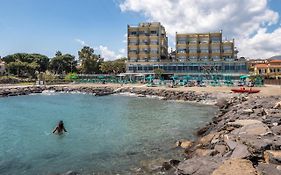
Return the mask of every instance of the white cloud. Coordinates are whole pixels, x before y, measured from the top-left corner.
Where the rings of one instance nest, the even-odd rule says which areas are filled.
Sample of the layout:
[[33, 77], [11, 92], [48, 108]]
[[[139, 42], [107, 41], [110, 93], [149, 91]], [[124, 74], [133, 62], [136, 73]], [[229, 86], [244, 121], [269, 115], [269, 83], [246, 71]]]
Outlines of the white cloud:
[[127, 44], [127, 34], [128, 33], [124, 34], [123, 39], [123, 41], [122, 42], [126, 44]]
[[[130, 11], [141, 13], [150, 21], [159, 21], [164, 25], [169, 36], [170, 40], [174, 41], [175, 33], [210, 32], [218, 31], [222, 29], [225, 37], [230, 38], [235, 38], [237, 41], [237, 46], [240, 51], [240, 56], [253, 57], [266, 57], [280, 53], [276, 45], [280, 44], [276, 37], [280, 38], [279, 36], [281, 27], [278, 25], [279, 21], [279, 14], [268, 7], [268, 0], [236, 0], [234, 1], [226, 0], [154, 0], [125, 0], [120, 3], [120, 8], [123, 12]], [[257, 47], [265, 41], [271, 42], [270, 47]], [[268, 27], [274, 25], [278, 27], [273, 32], [269, 33], [267, 31]]]
[[76, 39], [74, 40], [80, 44], [80, 45], [84, 46], [88, 46], [88, 44], [86, 44], [86, 42], [80, 39]]
[[120, 48], [119, 53], [117, 53], [109, 49], [107, 46], [100, 45], [96, 48], [94, 49], [97, 50], [99, 52], [100, 52], [102, 58], [103, 58], [108, 61], [109, 60], [113, 60], [123, 57], [125, 57], [125, 49], [121, 49]]

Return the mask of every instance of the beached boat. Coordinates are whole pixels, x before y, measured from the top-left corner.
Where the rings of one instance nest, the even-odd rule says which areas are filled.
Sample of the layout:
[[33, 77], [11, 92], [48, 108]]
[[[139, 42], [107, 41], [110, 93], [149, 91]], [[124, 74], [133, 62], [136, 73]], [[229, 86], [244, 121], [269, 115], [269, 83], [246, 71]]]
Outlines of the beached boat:
[[233, 91], [235, 93], [256, 93], [260, 92], [260, 90], [249, 88], [251, 89], [240, 88], [238, 89], [231, 89], [231, 91]]

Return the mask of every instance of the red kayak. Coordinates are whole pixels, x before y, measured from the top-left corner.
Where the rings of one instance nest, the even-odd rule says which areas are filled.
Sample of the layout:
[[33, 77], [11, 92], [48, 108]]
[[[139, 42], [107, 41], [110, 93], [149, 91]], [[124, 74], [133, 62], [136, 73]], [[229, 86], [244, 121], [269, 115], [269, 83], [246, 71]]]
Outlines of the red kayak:
[[250, 89], [241, 88], [239, 89], [231, 89], [231, 91], [233, 91], [235, 93], [257, 93], [261, 91], [259, 90], [255, 90], [250, 88]]

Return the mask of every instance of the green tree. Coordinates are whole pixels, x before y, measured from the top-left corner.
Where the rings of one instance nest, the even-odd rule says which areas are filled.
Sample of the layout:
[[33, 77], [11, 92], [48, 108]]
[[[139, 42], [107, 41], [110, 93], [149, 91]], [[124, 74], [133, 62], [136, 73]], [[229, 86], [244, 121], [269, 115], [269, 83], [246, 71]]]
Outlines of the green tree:
[[111, 73], [115, 74], [122, 73], [126, 71], [126, 66], [125, 62], [126, 58], [120, 58], [122, 59], [118, 59], [113, 61], [106, 61], [102, 63], [101, 62], [100, 69], [103, 73], [111, 74]]
[[81, 63], [81, 72], [87, 74], [99, 73], [100, 72], [99, 67], [103, 60], [99, 55], [94, 54], [94, 49], [88, 46], [84, 46], [79, 52], [78, 50], [79, 59]]
[[27, 76], [35, 77], [35, 72], [42, 72], [46, 71], [48, 65], [49, 59], [47, 56], [39, 54], [15, 53], [17, 54], [8, 55], [2, 58], [3, 61], [7, 64], [8, 72], [12, 74], [17, 75], [21, 77], [29, 77]]
[[59, 74], [66, 73], [66, 74], [70, 72], [76, 72], [77, 61], [75, 60], [75, 56], [68, 54], [62, 54], [59, 50], [57, 53], [56, 51], [55, 57], [51, 59], [50, 63], [49, 64], [49, 70], [53, 72], [55, 74]]
[[164, 74], [164, 70], [159, 68], [155, 68], [157, 69], [154, 69], [154, 73], [156, 74], [157, 78], [162, 78], [160, 77]]
[[[21, 53], [17, 53], [12, 55], [8, 55], [4, 57], [3, 56], [3, 61], [4, 61], [8, 64], [14, 62], [21, 62], [30, 64], [33, 63], [33, 68], [35, 63], [39, 66], [36, 66], [36, 70], [35, 71], [41, 72], [45, 72], [47, 69], [49, 61], [49, 59], [47, 56], [39, 54], [33, 53], [35, 54]], [[10, 66], [11, 69], [13, 69], [13, 70], [10, 70], [10, 73], [15, 74], [14, 70], [13, 67]], [[13, 65], [18, 65], [22, 63], [16, 63], [14, 64], [10, 64]], [[20, 71], [23, 72], [27, 72], [24, 70]], [[33, 74], [32, 76], [34, 76]]]

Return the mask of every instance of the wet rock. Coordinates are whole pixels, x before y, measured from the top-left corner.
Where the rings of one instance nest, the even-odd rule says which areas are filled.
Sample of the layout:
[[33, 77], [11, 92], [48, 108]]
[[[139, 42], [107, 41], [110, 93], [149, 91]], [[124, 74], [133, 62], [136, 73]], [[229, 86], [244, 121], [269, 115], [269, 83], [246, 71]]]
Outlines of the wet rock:
[[210, 157], [206, 156], [208, 157], [194, 157], [190, 159], [184, 161], [179, 164], [178, 169], [179, 174], [185, 174], [200, 175], [204, 175], [211, 174], [218, 166], [222, 164], [223, 159], [219, 157]]
[[232, 175], [236, 174], [243, 175], [257, 175], [257, 172], [253, 166], [251, 162], [251, 161], [243, 159], [230, 159], [226, 161], [214, 171], [213, 171], [212, 175]]
[[278, 151], [272, 150], [268, 150], [264, 152], [264, 159], [266, 163], [271, 163], [281, 165], [281, 152], [279, 149]]
[[143, 168], [145, 170], [149, 172], [157, 172], [161, 171], [163, 166], [163, 162], [167, 162], [167, 160], [160, 158], [159, 159], [149, 160], [147, 160], [141, 161], [141, 165]]
[[217, 135], [219, 135], [219, 133], [215, 132], [217, 133], [211, 133], [203, 137], [199, 140], [199, 143], [203, 144], [201, 145], [206, 145], [210, 143], [213, 138]]
[[169, 160], [169, 163], [173, 166], [179, 166], [177, 165], [181, 162], [178, 160], [173, 159]]
[[227, 103], [228, 102], [226, 98], [221, 98], [217, 99], [217, 100], [215, 105], [219, 107], [219, 108], [223, 108]]
[[281, 173], [281, 171], [279, 167], [278, 166], [278, 165], [271, 164], [259, 163], [257, 167], [256, 167], [259, 173], [263, 175], [280, 175]]
[[172, 168], [173, 168], [171, 164], [168, 162], [163, 162], [162, 167], [161, 169], [165, 171], [170, 170]]
[[181, 147], [185, 149], [190, 147], [191, 146], [193, 142], [186, 140], [180, 140], [176, 142], [176, 146]]

